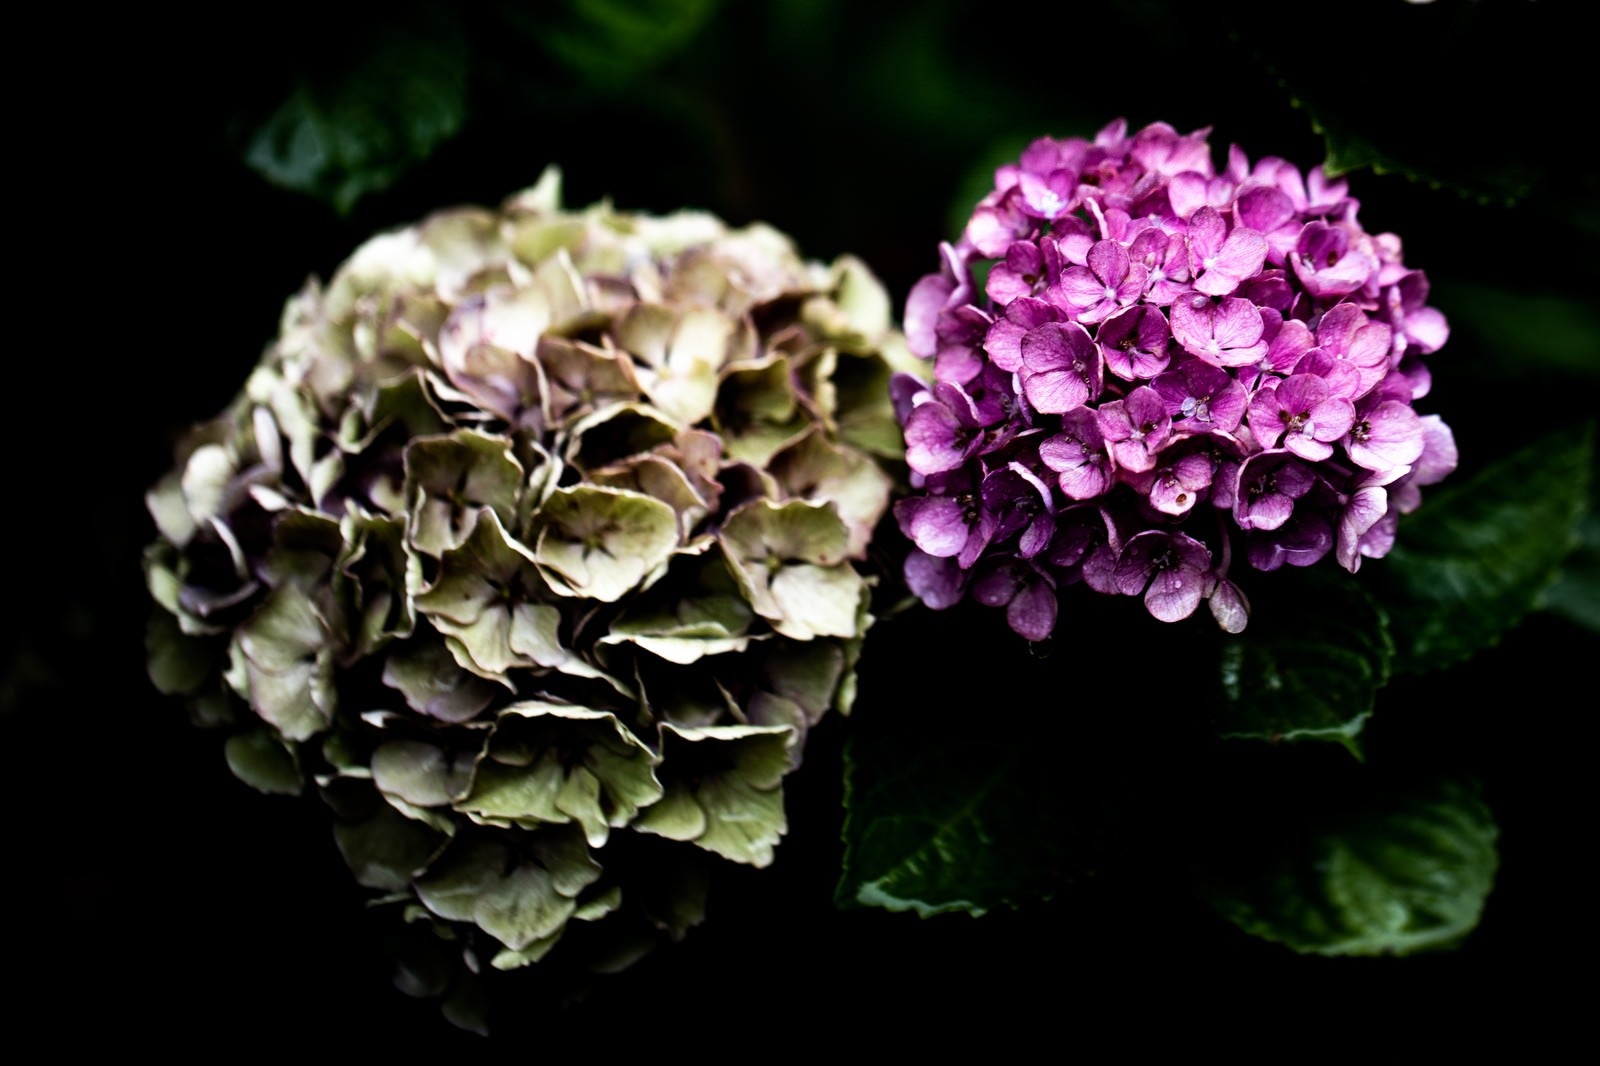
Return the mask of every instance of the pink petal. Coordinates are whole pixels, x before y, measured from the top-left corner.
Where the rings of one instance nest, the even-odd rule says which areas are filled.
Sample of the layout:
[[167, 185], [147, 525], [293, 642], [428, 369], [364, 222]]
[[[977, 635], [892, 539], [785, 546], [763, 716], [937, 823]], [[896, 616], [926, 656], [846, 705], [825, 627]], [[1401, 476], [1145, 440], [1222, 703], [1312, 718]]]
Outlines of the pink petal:
[[1260, 271], [1264, 263], [1268, 245], [1264, 236], [1252, 229], [1236, 228], [1228, 237], [1212, 266], [1213, 271], [1221, 271], [1234, 278], [1241, 279], [1252, 277]]
[[1370, 470], [1381, 470], [1412, 464], [1422, 455], [1425, 440], [1422, 421], [1415, 411], [1405, 404], [1391, 400], [1382, 403], [1361, 421], [1365, 433], [1353, 433], [1346, 447], [1352, 461]]
[[1263, 331], [1263, 324], [1260, 312], [1249, 300], [1231, 297], [1223, 300], [1216, 313], [1213, 330], [1216, 341], [1224, 349], [1253, 349], [1259, 344], [1260, 351], [1256, 354], [1255, 359], [1266, 352], [1266, 344], [1260, 341]]
[[1359, 547], [1361, 538], [1388, 510], [1388, 495], [1386, 489], [1379, 487], [1366, 487], [1354, 493], [1341, 516], [1335, 553], [1338, 563], [1353, 574], [1359, 569], [1360, 559]]
[[1180, 218], [1187, 219], [1206, 206], [1207, 180], [1204, 175], [1194, 171], [1186, 171], [1173, 176], [1168, 186], [1168, 196], [1174, 212]]

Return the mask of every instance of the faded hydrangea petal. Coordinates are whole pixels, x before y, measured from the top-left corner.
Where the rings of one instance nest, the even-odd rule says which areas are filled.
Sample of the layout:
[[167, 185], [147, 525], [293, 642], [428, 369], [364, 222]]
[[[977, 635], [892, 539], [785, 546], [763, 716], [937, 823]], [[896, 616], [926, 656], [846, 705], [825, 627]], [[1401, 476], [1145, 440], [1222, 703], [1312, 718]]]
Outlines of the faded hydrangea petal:
[[[848, 711], [871, 611], [864, 561], [898, 484], [887, 461], [953, 471], [978, 449], [1008, 437], [1009, 380], [977, 354], [995, 319], [975, 306], [968, 245], [946, 245], [940, 276], [917, 286], [902, 337], [886, 289], [858, 258], [806, 262], [787, 236], [760, 222], [734, 230], [707, 213], [623, 214], [605, 203], [565, 210], [556, 171], [496, 209], [454, 208], [362, 244], [324, 287], [313, 280], [286, 302], [278, 335], [227, 410], [182, 438], [170, 469], [146, 495], [157, 538], [142, 560], [156, 614], [146, 638], [153, 684], [190, 701], [195, 721], [229, 731], [224, 753], [240, 779], [267, 792], [300, 792], [314, 781], [353, 877], [429, 951], [454, 958], [454, 980], [408, 968], [407, 988], [449, 998], [498, 971], [538, 964], [582, 970], [618, 968], [660, 941], [678, 938], [706, 912], [707, 863], [769, 864], [784, 827], [782, 782], [801, 764], [807, 731], [831, 710]], [[1011, 285], [1056, 281], [1064, 268], [1059, 250], [1022, 248]], [[939, 551], [960, 534], [935, 507], [909, 521]], [[1007, 533], [1039, 542], [1045, 525], [1020, 498], [1007, 509]], [[997, 200], [992, 228], [1019, 240], [1031, 214]], [[1039, 187], [1071, 198], [1075, 174], [1061, 173]], [[922, 430], [908, 448], [899, 419], [915, 412]], [[445, 999], [450, 1017], [471, 1020], [465, 1003]], [[916, 357], [939, 360], [936, 382]]]

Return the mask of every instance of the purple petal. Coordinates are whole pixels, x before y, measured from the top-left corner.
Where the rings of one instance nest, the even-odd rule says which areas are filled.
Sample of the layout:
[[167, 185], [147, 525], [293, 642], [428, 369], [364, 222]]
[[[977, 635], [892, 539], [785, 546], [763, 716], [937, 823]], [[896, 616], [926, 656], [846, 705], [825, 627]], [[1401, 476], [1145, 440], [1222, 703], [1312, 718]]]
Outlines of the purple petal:
[[1054, 589], [1045, 580], [1038, 580], [1027, 584], [1007, 605], [1006, 620], [1014, 632], [1030, 641], [1040, 641], [1049, 636], [1054, 628], [1058, 611], [1057, 597]]
[[1405, 315], [1404, 332], [1409, 341], [1415, 345], [1419, 354], [1426, 354], [1435, 351], [1445, 343], [1449, 335], [1449, 327], [1444, 315], [1436, 309], [1426, 307]]
[[1084, 328], [1074, 323], [1047, 323], [1024, 335], [1020, 347], [1023, 363], [1023, 385], [1028, 401], [1040, 412], [1058, 414], [1073, 410], [1099, 395], [1102, 376], [1098, 349]]
[[904, 323], [907, 345], [914, 354], [923, 358], [931, 358], [935, 352], [935, 328], [937, 320], [955, 286], [955, 280], [942, 274], [931, 274], [924, 277], [914, 285], [907, 300]]
[[1127, 251], [1122, 244], [1114, 240], [1103, 240], [1098, 242], [1090, 249], [1087, 259], [1088, 268], [1106, 285], [1113, 287], [1119, 285], [1129, 271], [1129, 259]]
[[1328, 395], [1328, 386], [1321, 378], [1307, 374], [1296, 374], [1281, 382], [1276, 389], [1276, 399], [1279, 406], [1291, 415], [1306, 413], [1315, 405], [1323, 401]]
[[1069, 310], [1081, 313], [1095, 307], [1105, 299], [1107, 286], [1088, 267], [1074, 266], [1065, 271], [1054, 291]]
[[989, 258], [997, 258], [1003, 254], [1016, 237], [1010, 212], [1002, 212], [997, 206], [978, 206], [969, 221], [965, 233], [966, 238], [982, 256]]
[[1286, 319], [1270, 342], [1263, 364], [1267, 369], [1280, 373], [1287, 373], [1294, 369], [1301, 358], [1313, 345], [1312, 333], [1304, 323], [1296, 319]]
[[1104, 353], [1107, 365], [1115, 373], [1126, 380], [1150, 379], [1167, 367], [1169, 360], [1167, 349], [1170, 331], [1158, 307], [1138, 306], [1125, 309], [1105, 320], [1097, 330], [1096, 341]]
[[1020, 558], [1030, 559], [1049, 548], [1054, 532], [1054, 516], [1052, 512], [1042, 511], [1034, 516], [1019, 538], [1017, 551]]
[[1285, 565], [1301, 567], [1313, 565], [1327, 555], [1333, 541], [1333, 535], [1326, 521], [1314, 514], [1299, 518], [1281, 530], [1270, 534], [1253, 536], [1247, 543], [1247, 556], [1251, 566], [1259, 570], [1273, 570]]
[[1241, 280], [1253, 276], [1262, 269], [1267, 251], [1267, 241], [1262, 234], [1252, 229], [1237, 228], [1231, 232], [1211, 267], [1212, 271], [1219, 271], [1232, 278]]
[[930, 609], [941, 610], [953, 606], [961, 600], [967, 575], [951, 560], [933, 557], [914, 549], [905, 560], [903, 572], [907, 587]]
[[974, 578], [970, 590], [974, 600], [986, 606], [995, 607], [1005, 606], [1014, 598], [1021, 589], [1022, 581], [1017, 573], [1015, 564], [997, 566]]
[[895, 507], [896, 517], [902, 529], [921, 550], [934, 557], [946, 558], [956, 556], [966, 544], [971, 525], [966, 518], [966, 508], [954, 498], [943, 496], [930, 496], [899, 501]]
[[1334, 441], [1344, 436], [1355, 422], [1355, 408], [1345, 396], [1331, 395], [1310, 408], [1310, 417], [1303, 430], [1305, 435], [1322, 442]]
[[1176, 516], [1187, 514], [1193, 507], [1198, 498], [1194, 488], [1185, 484], [1176, 471], [1170, 468], [1164, 468], [1157, 471], [1149, 492], [1149, 498], [1151, 505], [1161, 512]]
[[1249, 605], [1241, 590], [1229, 580], [1219, 580], [1208, 599], [1210, 610], [1218, 625], [1226, 632], [1235, 634], [1244, 631], [1248, 623]]
[[1170, 202], [1174, 212], [1180, 218], [1189, 218], [1206, 207], [1207, 181], [1204, 175], [1194, 171], [1187, 171], [1173, 176], [1167, 187]]
[[1292, 514], [1294, 505], [1292, 498], [1277, 492], [1267, 492], [1256, 497], [1241, 496], [1242, 510], [1236, 504], [1236, 512], [1240, 526], [1245, 529], [1272, 530], [1281, 527]]
[[984, 348], [993, 364], [1008, 372], [1015, 372], [1023, 367], [1020, 346], [1022, 338], [1030, 328], [1011, 320], [1009, 312], [1028, 298], [1022, 298], [1009, 305], [1007, 317], [996, 320], [988, 331], [984, 343]]
[[934, 367], [935, 376], [939, 382], [955, 385], [965, 385], [982, 372], [985, 360], [979, 350], [970, 346], [954, 345], [939, 348]]
[[1089, 387], [1082, 374], [1071, 370], [1056, 370], [1042, 373], [1024, 374], [1023, 381], [1024, 393], [1031, 405], [1039, 412], [1049, 414], [1061, 414], [1081, 407], [1091, 399]]
[[935, 400], [918, 405], [910, 414], [905, 429], [908, 465], [920, 474], [931, 474], [953, 469], [965, 462], [970, 453], [972, 445], [971, 436], [948, 408]]
[[1189, 220], [1187, 235], [1191, 270], [1197, 272], [1204, 268], [1203, 262], [1206, 258], [1216, 255], [1222, 247], [1227, 234], [1225, 221], [1215, 209], [1206, 206], [1198, 209]]
[[1174, 622], [1186, 618], [1193, 613], [1201, 601], [1203, 580], [1196, 572], [1181, 568], [1158, 571], [1145, 594], [1144, 602], [1151, 615], [1164, 622]]
[[1059, 474], [1059, 482], [1063, 492], [1073, 499], [1088, 499], [1109, 490], [1111, 478], [1103, 447], [1103, 441], [1095, 415], [1084, 407], [1063, 416], [1063, 431], [1045, 440], [1039, 447], [1040, 460], [1048, 467]]
[[1249, 188], [1240, 194], [1235, 205], [1235, 214], [1240, 224], [1263, 234], [1271, 232], [1293, 221], [1294, 209], [1292, 201], [1279, 189], [1262, 185]]

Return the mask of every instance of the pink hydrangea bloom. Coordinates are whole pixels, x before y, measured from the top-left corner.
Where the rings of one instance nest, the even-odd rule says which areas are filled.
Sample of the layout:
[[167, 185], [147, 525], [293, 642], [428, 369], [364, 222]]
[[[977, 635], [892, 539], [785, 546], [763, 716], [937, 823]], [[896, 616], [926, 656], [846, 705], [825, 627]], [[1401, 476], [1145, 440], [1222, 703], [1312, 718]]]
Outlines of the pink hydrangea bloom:
[[1089, 140], [1040, 138], [1016, 162], [997, 169], [994, 189], [977, 204], [960, 241], [940, 245], [940, 267], [913, 288], [905, 313], [910, 348], [935, 364], [932, 384], [902, 376], [893, 383], [915, 489], [894, 511], [916, 548], [906, 566], [907, 583], [930, 607], [948, 608], [966, 596], [1005, 610], [1013, 629], [1033, 641], [1050, 633], [1065, 589], [1079, 583], [1100, 594], [1140, 596], [1154, 617], [1175, 622], [1207, 603], [1216, 622], [1232, 633], [1245, 627], [1249, 606], [1232, 562], [1262, 570], [1315, 564], [1329, 555], [1351, 572], [1393, 545], [1398, 516], [1417, 507], [1421, 490], [1454, 470], [1456, 446], [1444, 421], [1413, 409], [1430, 381], [1423, 359], [1445, 343], [1449, 325], [1427, 300], [1427, 277], [1403, 263], [1399, 236], [1366, 232], [1345, 182], [1271, 156], [1252, 163], [1235, 145], [1219, 170], [1205, 129], [1185, 134], [1162, 122], [1132, 132], [1118, 119]]

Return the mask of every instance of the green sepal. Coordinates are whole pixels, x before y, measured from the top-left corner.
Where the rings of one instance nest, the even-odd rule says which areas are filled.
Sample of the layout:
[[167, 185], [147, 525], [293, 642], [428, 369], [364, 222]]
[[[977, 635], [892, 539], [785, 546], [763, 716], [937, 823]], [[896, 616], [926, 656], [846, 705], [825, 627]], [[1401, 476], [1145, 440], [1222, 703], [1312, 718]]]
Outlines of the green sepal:
[[655, 803], [663, 791], [653, 772], [654, 754], [610, 712], [537, 701], [523, 701], [501, 710], [487, 748], [487, 757], [479, 763], [467, 795], [455, 803], [455, 808], [488, 825], [528, 825], [578, 823], [592, 847], [604, 845], [611, 828], [628, 825], [640, 808]]
[[754, 614], [723, 564], [717, 558], [682, 553], [675, 557], [667, 574], [628, 606], [599, 641], [602, 646], [631, 644], [673, 663], [685, 666], [706, 656], [746, 650], [749, 645]]
[[147, 671], [152, 683], [163, 695], [187, 695], [195, 693], [215, 672], [217, 655], [216, 642], [199, 639], [185, 634], [173, 614], [158, 609], [151, 612], [146, 633]]
[[338, 560], [333, 581], [334, 597], [342, 604], [344, 616], [349, 620], [349, 656], [353, 659], [368, 657], [394, 639], [409, 636], [415, 626], [415, 609], [407, 590], [408, 554], [406, 550], [406, 522], [401, 516], [381, 517], [349, 512], [339, 524], [345, 547]]
[[638, 587], [651, 572], [666, 563], [678, 546], [678, 521], [672, 507], [644, 494], [581, 484], [553, 492], [535, 517], [535, 559], [548, 572], [553, 572], [552, 587], [567, 594], [612, 603]]
[[465, 543], [444, 552], [437, 581], [413, 598], [417, 608], [446, 639], [446, 645], [461, 667], [492, 681], [507, 682], [507, 672], [515, 667], [550, 667], [582, 676], [600, 675], [559, 643], [560, 611], [544, 601], [547, 586], [528, 549], [508, 535], [493, 512], [483, 508]]
[[807, 431], [814, 419], [801, 404], [793, 382], [793, 368], [789, 358], [778, 356], [751, 363], [736, 364], [727, 368], [718, 387], [713, 423], [722, 437], [728, 457], [764, 467], [775, 452]]
[[365, 801], [344, 805], [356, 807], [339, 815], [334, 824], [334, 837], [339, 850], [359, 885], [375, 890], [397, 892], [410, 890], [413, 876], [426, 869], [447, 841], [447, 837], [425, 824], [404, 816], [366, 791], [371, 786], [364, 786], [359, 794]]
[[774, 848], [787, 829], [781, 784], [790, 767], [789, 749], [796, 736], [790, 727], [749, 725], [685, 727], [663, 722], [660, 776], [666, 791], [659, 801], [642, 812], [634, 825], [638, 830], [694, 844], [730, 860], [763, 868], [772, 862]]
[[867, 590], [864, 580], [846, 561], [849, 533], [831, 503], [793, 500], [781, 504], [756, 499], [738, 510], [726, 521], [719, 537], [733, 575], [746, 599], [778, 632], [793, 639], [808, 640], [820, 636], [853, 637], [860, 634], [861, 601]]
[[847, 552], [851, 558], [864, 559], [873, 533], [888, 508], [893, 482], [878, 464], [859, 452], [842, 448], [830, 442], [820, 430], [815, 430], [773, 455], [769, 467], [789, 496], [831, 502], [848, 533]]
[[590, 472], [589, 483], [598, 486], [628, 490], [660, 500], [670, 506], [677, 513], [679, 540], [687, 540], [690, 534], [711, 511], [711, 503], [702, 493], [688, 473], [665, 455], [651, 454], [636, 457]]
[[270, 794], [299, 795], [305, 786], [294, 751], [269, 730], [258, 729], [229, 736], [223, 748], [231, 772], [244, 783], [261, 792]]
[[506, 528], [515, 527], [525, 472], [505, 438], [464, 429], [445, 436], [416, 439], [404, 448], [405, 490], [409, 519], [407, 532], [412, 546], [435, 557], [463, 543], [470, 535], [481, 509], [490, 508]]
[[464, 796], [470, 786], [478, 751], [451, 751], [420, 740], [397, 739], [384, 742], [373, 752], [371, 764], [372, 780], [381, 793], [397, 797], [408, 804], [423, 807], [443, 807]]
[[659, 353], [651, 351], [636, 371], [640, 387], [653, 405], [680, 424], [687, 426], [701, 422], [711, 414], [717, 398], [719, 370], [751, 346], [747, 325], [712, 307], [692, 307], [686, 311], [674, 312], [674, 321]]
[[578, 851], [561, 840], [560, 835], [542, 833], [529, 844], [530, 855], [519, 857], [503, 844], [482, 840], [459, 840], [413, 882], [419, 899], [435, 914], [448, 920], [472, 922], [514, 952], [527, 951], [540, 941], [554, 941], [577, 909], [577, 894], [600, 875], [600, 868], [577, 843]]
[[833, 264], [829, 295], [810, 297], [802, 307], [801, 316], [806, 325], [829, 342], [855, 352], [869, 351], [891, 328], [892, 307], [884, 286], [861, 259], [849, 255], [839, 257]]
[[229, 678], [258, 714], [289, 741], [303, 741], [329, 726], [336, 704], [336, 689], [333, 682], [334, 660], [330, 629], [307, 595], [297, 585], [285, 584], [272, 591], [249, 620], [237, 629], [232, 646], [236, 649], [235, 666], [243, 670], [244, 683], [241, 688], [237, 669]]
[[489, 704], [499, 690], [488, 681], [461, 668], [447, 648], [436, 640], [418, 640], [391, 649], [385, 659], [382, 677], [383, 683], [401, 692], [412, 710], [446, 722], [457, 723], [471, 720]]
[[547, 335], [539, 341], [537, 355], [545, 374], [546, 400], [555, 427], [564, 427], [597, 410], [637, 398], [640, 390], [633, 363], [624, 353], [608, 350], [574, 339]]

